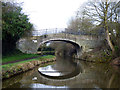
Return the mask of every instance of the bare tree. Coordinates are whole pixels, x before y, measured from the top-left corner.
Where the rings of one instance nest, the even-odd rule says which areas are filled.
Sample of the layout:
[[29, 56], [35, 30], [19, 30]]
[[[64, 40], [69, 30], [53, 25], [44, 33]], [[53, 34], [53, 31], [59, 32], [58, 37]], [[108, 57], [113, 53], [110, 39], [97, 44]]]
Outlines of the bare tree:
[[105, 1], [101, 0], [96, 1], [98, 2], [89, 1], [85, 7], [84, 9], [85, 11], [85, 15], [92, 18], [95, 22], [99, 24], [102, 23], [104, 23], [100, 25], [103, 25], [104, 28], [106, 33], [106, 39], [108, 43], [108, 44], [113, 52], [115, 52], [115, 49], [113, 44], [110, 38], [109, 32], [110, 33], [108, 29], [108, 22], [111, 21], [115, 20], [115, 12], [116, 6], [115, 8], [116, 2], [111, 2], [111, 0], [103, 0]]
[[68, 30], [70, 30], [67, 32], [83, 32], [87, 34], [89, 34], [92, 30], [92, 29], [94, 26], [94, 24], [93, 24], [91, 19], [87, 17], [82, 16], [80, 17], [75, 17], [74, 19], [72, 18], [68, 26]]
[[78, 32], [79, 27], [78, 29], [79, 20], [75, 18], [71, 18], [70, 23], [69, 21], [68, 29], [66, 30], [70, 30], [66, 32]]

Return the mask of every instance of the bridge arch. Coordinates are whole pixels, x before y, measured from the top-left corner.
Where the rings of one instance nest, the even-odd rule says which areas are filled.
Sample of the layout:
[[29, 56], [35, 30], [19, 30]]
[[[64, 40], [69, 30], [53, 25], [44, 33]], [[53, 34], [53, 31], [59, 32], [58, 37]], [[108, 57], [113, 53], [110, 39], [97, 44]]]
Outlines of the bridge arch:
[[45, 40], [41, 42], [38, 44], [38, 49], [39, 47], [39, 46], [45, 43], [47, 43], [51, 41], [61, 41], [66, 42], [71, 44], [75, 47], [76, 53], [77, 56], [82, 50], [82, 46], [81, 46], [76, 42], [74, 40], [66, 39], [61, 38], [63, 39], [61, 39], [57, 38], [55, 39], [51, 39]]

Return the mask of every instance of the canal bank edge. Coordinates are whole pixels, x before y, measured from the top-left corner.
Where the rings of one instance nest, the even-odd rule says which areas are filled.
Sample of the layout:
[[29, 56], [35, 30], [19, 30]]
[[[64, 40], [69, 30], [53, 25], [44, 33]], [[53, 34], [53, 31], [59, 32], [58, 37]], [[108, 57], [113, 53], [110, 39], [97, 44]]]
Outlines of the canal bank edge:
[[88, 52], [84, 52], [81, 56], [80, 60], [91, 62], [100, 63], [107, 63], [113, 66], [117, 66], [120, 67], [120, 56], [116, 56], [118, 57], [114, 56], [114, 54], [111, 54], [113, 53], [109, 50], [104, 46], [105, 47], [98, 47], [94, 49], [93, 50]]
[[2, 69], [2, 79], [7, 79], [13, 76], [17, 75], [21, 73], [23, 73], [29, 70], [31, 70], [37, 66], [39, 66], [39, 65], [47, 63], [56, 61], [56, 57], [51, 57], [53, 58], [47, 58], [39, 60], [30, 61], [23, 63], [18, 64], [9, 68], [8, 70]]

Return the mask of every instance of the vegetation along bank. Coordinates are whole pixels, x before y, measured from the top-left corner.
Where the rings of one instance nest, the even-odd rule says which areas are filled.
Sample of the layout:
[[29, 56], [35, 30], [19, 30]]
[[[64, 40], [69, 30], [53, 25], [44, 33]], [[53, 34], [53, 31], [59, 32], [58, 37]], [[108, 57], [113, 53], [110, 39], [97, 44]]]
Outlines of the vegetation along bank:
[[18, 74], [23, 73], [34, 68], [35, 67], [46, 63], [53, 62], [56, 60], [55, 56], [49, 55], [45, 56], [44, 56], [31, 59], [18, 62], [14, 63], [10, 63], [3, 65], [2, 66], [2, 79], [10, 78], [11, 77]]

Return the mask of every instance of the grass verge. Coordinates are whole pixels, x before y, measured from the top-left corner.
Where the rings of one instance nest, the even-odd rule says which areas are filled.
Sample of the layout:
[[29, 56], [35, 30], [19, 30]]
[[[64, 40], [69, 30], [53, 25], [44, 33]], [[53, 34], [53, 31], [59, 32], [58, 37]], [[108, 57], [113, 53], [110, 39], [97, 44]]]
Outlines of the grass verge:
[[44, 56], [33, 59], [28, 60], [14, 63], [2, 65], [2, 78], [5, 79], [3, 78], [8, 78], [12, 76], [26, 71], [32, 69], [36, 66], [47, 63], [47, 62], [51, 62], [55, 61], [55, 56], [49, 55], [45, 56]]
[[6, 70], [13, 66], [17, 66], [16, 65], [28, 62], [33, 61], [39, 60], [46, 61], [48, 59], [54, 58], [56, 56], [48, 55], [46, 56], [44, 56], [33, 59], [28, 60], [24, 61], [20, 61], [20, 62], [13, 63], [2, 65], [2, 69], [5, 69]]
[[40, 56], [36, 54], [26, 54], [20, 53], [18, 54], [7, 56], [3, 56], [2, 61], [2, 63], [5, 63], [13, 61], [18, 61], [24, 59], [35, 57]]

